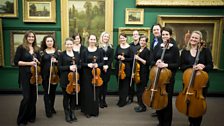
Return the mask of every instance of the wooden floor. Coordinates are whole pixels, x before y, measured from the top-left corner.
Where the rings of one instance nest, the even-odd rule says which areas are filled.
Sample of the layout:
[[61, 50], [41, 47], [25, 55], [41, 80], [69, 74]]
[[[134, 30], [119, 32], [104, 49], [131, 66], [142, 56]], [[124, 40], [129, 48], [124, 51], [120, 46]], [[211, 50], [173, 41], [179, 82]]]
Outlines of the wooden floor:
[[[64, 114], [62, 104], [62, 95], [56, 95], [56, 99], [55, 107], [57, 112], [58, 113], [51, 118], [47, 118], [45, 115], [43, 100], [43, 96], [39, 94], [39, 98], [37, 102], [37, 117], [35, 123], [28, 123], [28, 125], [33, 126], [68, 126], [72, 125], [79, 126], [156, 126], [158, 122], [156, 117], [151, 117], [152, 110], [148, 109], [147, 111], [142, 113], [138, 113], [134, 112], [133, 108], [138, 105], [135, 102], [122, 108], [117, 107], [116, 105], [118, 97], [116, 96], [107, 96], [107, 102], [109, 107], [104, 109], [100, 109], [100, 113], [98, 117], [86, 118], [80, 111], [76, 111], [76, 115], [79, 121], [71, 124], [65, 122], [64, 118]], [[22, 95], [0, 95], [1, 104], [0, 105], [0, 126], [16, 126], [16, 120], [18, 112], [19, 105], [22, 98]], [[223, 122], [224, 118], [223, 119], [224, 107], [224, 97], [215, 98], [217, 97], [207, 97], [207, 103], [208, 107], [207, 112], [203, 119], [202, 126], [224, 126]], [[178, 112], [175, 107], [175, 96], [173, 102], [173, 107], [174, 109], [172, 126], [188, 126], [187, 118], [183, 115]]]

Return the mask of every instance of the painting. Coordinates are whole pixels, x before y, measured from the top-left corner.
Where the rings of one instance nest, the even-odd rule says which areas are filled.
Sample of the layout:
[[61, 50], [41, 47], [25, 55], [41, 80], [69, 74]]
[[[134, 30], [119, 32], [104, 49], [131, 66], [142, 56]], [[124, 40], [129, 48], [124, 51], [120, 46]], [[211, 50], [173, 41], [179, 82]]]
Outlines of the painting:
[[56, 1], [54, 0], [44, 0], [46, 1], [40, 0], [23, 0], [23, 21], [26, 22], [50, 22], [55, 23], [56, 21]]
[[144, 22], [144, 9], [129, 8], [126, 8], [125, 15], [125, 24], [136, 24], [134, 25], [138, 24], [136, 25], [142, 25]]
[[224, 16], [205, 16], [195, 15], [197, 16], [189, 15], [184, 16], [172, 15], [159, 15], [158, 18], [158, 23], [159, 23], [163, 26], [169, 27], [173, 30], [173, 34], [172, 37], [177, 41], [177, 45], [181, 51], [186, 45], [187, 44], [190, 37], [191, 32], [197, 30], [201, 31], [203, 35], [203, 39], [206, 43], [207, 48], [210, 48], [212, 53], [214, 65], [215, 68], [219, 68], [220, 56], [221, 48], [222, 36], [223, 26]]
[[[150, 45], [150, 28], [146, 27], [148, 28], [144, 27], [139, 28], [135, 27], [120, 27], [119, 30], [118, 35], [119, 37], [120, 33], [125, 33], [127, 36], [127, 42], [129, 43], [133, 42], [133, 36], [132, 38], [133, 34], [133, 31], [137, 30], [138, 31], [140, 35], [144, 35], [148, 37], [148, 41], [147, 46], [149, 49]], [[119, 43], [119, 40], [118, 41]]]
[[[13, 61], [16, 49], [17, 49], [17, 47], [23, 43], [23, 38], [26, 31], [11, 31], [10, 34], [10, 57], [11, 65], [14, 65]], [[36, 39], [37, 43], [37, 44], [40, 48], [41, 42], [43, 40], [44, 36], [49, 35], [53, 36], [55, 39], [55, 32], [53, 31], [34, 31], [36, 35], [37, 41]]]
[[219, 6], [223, 7], [224, 5], [224, 1], [222, 0], [136, 0], [136, 6], [170, 6], [183, 7], [194, 6], [192, 7], [203, 6], [208, 7], [215, 6]]
[[62, 41], [61, 39], [62, 45], [62, 49], [64, 49], [64, 45], [63, 43], [65, 39], [66, 38], [70, 36], [70, 37], [75, 33], [80, 33], [83, 39], [82, 44], [86, 46], [88, 45], [88, 37], [90, 34], [94, 34], [99, 38], [101, 33], [105, 31], [109, 33], [111, 37], [111, 42], [113, 42], [113, 0], [61, 0], [61, 15], [63, 15], [63, 18], [61, 18], [62, 36], [61, 34]]
[[17, 17], [18, 15], [18, 0], [1, 0], [0, 3], [0, 17]]
[[0, 67], [3, 66], [4, 66], [4, 51], [3, 38], [2, 24], [2, 20], [0, 17]]

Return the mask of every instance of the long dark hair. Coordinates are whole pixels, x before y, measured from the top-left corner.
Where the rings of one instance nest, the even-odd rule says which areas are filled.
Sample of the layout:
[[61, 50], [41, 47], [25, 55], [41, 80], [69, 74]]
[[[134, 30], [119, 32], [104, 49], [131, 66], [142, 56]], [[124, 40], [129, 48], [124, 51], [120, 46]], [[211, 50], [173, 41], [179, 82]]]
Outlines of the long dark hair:
[[56, 50], [56, 47], [57, 49], [56, 42], [53, 36], [49, 35], [45, 35], [47, 36], [44, 36], [43, 40], [41, 42], [41, 50], [44, 51], [47, 47], [46, 42], [47, 38], [52, 38], [54, 43], [53, 46]]

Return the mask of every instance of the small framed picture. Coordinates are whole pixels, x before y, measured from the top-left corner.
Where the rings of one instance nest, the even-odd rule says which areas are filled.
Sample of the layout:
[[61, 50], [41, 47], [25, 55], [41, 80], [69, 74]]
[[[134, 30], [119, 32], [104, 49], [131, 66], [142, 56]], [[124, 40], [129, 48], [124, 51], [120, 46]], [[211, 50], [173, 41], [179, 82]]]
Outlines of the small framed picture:
[[142, 25], [144, 22], [144, 9], [140, 9], [130, 8], [126, 8], [125, 19], [125, 24], [133, 24]]
[[27, 0], [23, 0], [23, 21], [26, 22], [50, 22], [55, 23], [56, 21], [56, 0]]
[[0, 17], [17, 17], [18, 15], [18, 0], [1, 0], [0, 5]]

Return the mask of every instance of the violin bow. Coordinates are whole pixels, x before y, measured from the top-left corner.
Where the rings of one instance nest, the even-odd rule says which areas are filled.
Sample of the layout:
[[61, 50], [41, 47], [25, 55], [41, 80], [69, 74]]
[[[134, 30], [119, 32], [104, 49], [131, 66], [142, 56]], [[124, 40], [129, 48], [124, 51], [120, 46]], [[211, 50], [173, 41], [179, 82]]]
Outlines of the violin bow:
[[[96, 101], [96, 79], [95, 81], [96, 77], [95, 79], [96, 74], [96, 70], [94, 66], [93, 71], [94, 69], [94, 101]], [[96, 63], [96, 56], [93, 56], [93, 63]]]
[[52, 59], [53, 55], [51, 58], [50, 69], [49, 81], [48, 86], [48, 94], [50, 94], [50, 87], [51, 79], [52, 67], [53, 61], [52, 63]]
[[77, 71], [78, 73], [77, 69], [77, 67], [75, 71], [76, 81], [76, 105], [78, 105], [78, 79], [77, 81], [78, 76]]
[[[36, 97], [38, 101], [38, 76], [37, 69], [38, 71], [37, 66], [37, 62], [35, 60], [36, 64], [34, 67], [35, 67], [35, 76], [36, 80], [35, 78], [36, 86], [36, 94], [37, 96]], [[35, 53], [33, 56], [33, 61], [35, 57]]]

